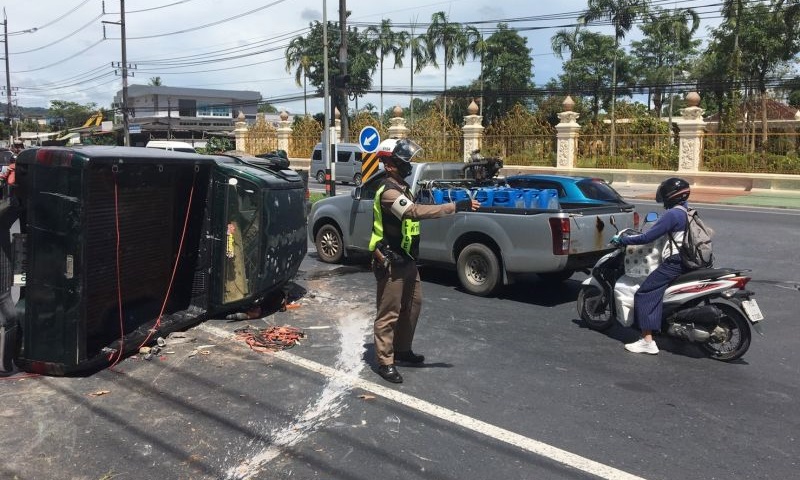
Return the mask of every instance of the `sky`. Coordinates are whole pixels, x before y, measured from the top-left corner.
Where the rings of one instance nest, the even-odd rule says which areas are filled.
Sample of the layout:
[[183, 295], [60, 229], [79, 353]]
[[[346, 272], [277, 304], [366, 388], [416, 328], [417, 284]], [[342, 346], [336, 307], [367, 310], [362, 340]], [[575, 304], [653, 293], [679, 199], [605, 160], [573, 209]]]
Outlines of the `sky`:
[[[286, 72], [284, 52], [290, 40], [306, 33], [310, 22], [322, 20], [324, 11], [329, 21], [338, 21], [340, 0], [104, 0], [6, 0], [4, 5], [12, 102], [22, 107], [48, 107], [51, 100], [61, 100], [109, 108], [116, 93], [122, 89], [121, 3], [125, 6], [126, 62], [133, 66], [128, 84], [148, 84], [151, 78], [160, 77], [164, 86], [259, 91], [265, 101], [292, 114], [304, 114], [304, 101], [284, 99], [302, 95], [303, 89], [294, 83], [294, 72]], [[560, 28], [571, 27], [586, 7], [586, 0], [461, 0], [457, 1], [407, 0], [398, 3], [375, 0], [341, 0], [352, 13], [347, 21], [360, 26], [387, 18], [394, 24], [421, 24], [419, 32], [425, 29], [433, 13], [444, 10], [449, 20], [489, 30], [503, 20], [527, 38], [534, 65], [534, 82], [540, 86], [560, 73], [562, 61], [553, 55], [549, 40]], [[718, 21], [719, 1], [653, 0], [664, 8], [694, 7], [704, 19], [698, 36], [707, 36], [707, 27]], [[407, 58], [403, 68], [390, 69], [391, 60], [387, 59], [384, 74], [384, 88], [409, 89], [410, 70]], [[448, 86], [465, 85], [478, 77], [479, 61], [469, 61], [448, 71]], [[414, 77], [414, 89], [443, 88], [443, 70], [428, 67]], [[384, 94], [382, 102], [384, 110], [396, 104], [407, 105], [410, 97]], [[377, 107], [382, 103], [379, 94], [370, 94], [359, 100], [360, 107], [370, 102]], [[323, 111], [322, 99], [308, 99], [308, 110], [311, 114]], [[589, 27], [610, 35], [610, 27]], [[623, 42], [639, 37], [635, 28]], [[373, 84], [376, 89], [380, 84], [376, 73]]]

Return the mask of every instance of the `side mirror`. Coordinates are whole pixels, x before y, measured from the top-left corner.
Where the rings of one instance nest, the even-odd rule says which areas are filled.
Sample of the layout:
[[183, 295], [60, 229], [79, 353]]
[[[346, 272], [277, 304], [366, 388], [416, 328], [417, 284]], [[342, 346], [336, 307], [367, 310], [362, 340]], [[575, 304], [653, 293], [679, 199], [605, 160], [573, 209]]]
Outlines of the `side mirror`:
[[645, 219], [645, 223], [651, 223], [656, 222], [659, 216], [657, 212], [650, 212], [646, 214]]
[[363, 187], [359, 186], [352, 189], [351, 193], [351, 197], [355, 200], [361, 200], [362, 194], [362, 188]]

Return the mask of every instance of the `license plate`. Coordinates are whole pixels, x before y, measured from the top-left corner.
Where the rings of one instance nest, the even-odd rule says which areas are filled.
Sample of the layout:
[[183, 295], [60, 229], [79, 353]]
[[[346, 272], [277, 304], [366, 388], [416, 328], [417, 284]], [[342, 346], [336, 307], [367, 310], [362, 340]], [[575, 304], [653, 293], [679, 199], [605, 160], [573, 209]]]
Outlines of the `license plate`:
[[752, 322], [756, 322], [760, 321], [764, 319], [763, 315], [755, 299], [748, 300], [742, 301], [742, 306], [748, 316]]

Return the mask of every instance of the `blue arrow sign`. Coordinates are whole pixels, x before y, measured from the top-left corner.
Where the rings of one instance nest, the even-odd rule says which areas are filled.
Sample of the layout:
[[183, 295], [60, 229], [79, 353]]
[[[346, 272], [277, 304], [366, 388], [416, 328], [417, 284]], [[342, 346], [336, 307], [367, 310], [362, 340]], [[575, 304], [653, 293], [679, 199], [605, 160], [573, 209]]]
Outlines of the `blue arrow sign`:
[[380, 137], [379, 133], [375, 127], [371, 126], [365, 126], [361, 131], [359, 135], [359, 143], [361, 148], [364, 153], [371, 153], [376, 151], [380, 142]]

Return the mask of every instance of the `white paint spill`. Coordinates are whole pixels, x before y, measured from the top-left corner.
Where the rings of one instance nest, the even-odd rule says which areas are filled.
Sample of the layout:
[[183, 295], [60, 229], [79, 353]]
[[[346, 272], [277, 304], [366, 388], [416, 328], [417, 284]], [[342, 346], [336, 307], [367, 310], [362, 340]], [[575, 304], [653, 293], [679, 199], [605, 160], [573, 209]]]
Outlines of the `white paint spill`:
[[[253, 477], [267, 464], [279, 455], [284, 449], [294, 446], [315, 431], [318, 425], [338, 416], [344, 405], [344, 398], [353, 386], [347, 377], [356, 376], [363, 367], [364, 337], [370, 333], [371, 322], [366, 319], [364, 314], [350, 313], [347, 317], [340, 318], [336, 327], [339, 333], [341, 349], [336, 360], [336, 370], [347, 374], [343, 377], [328, 377], [325, 385], [316, 400], [305, 409], [302, 415], [289, 425], [260, 435], [265, 441], [251, 439], [249, 443], [255, 447], [261, 446], [265, 447], [236, 466], [228, 469], [226, 478], [232, 480], [241, 480]], [[220, 330], [213, 327], [206, 327], [215, 330]], [[231, 335], [223, 331], [225, 336]], [[216, 331], [211, 333], [220, 334]]]

